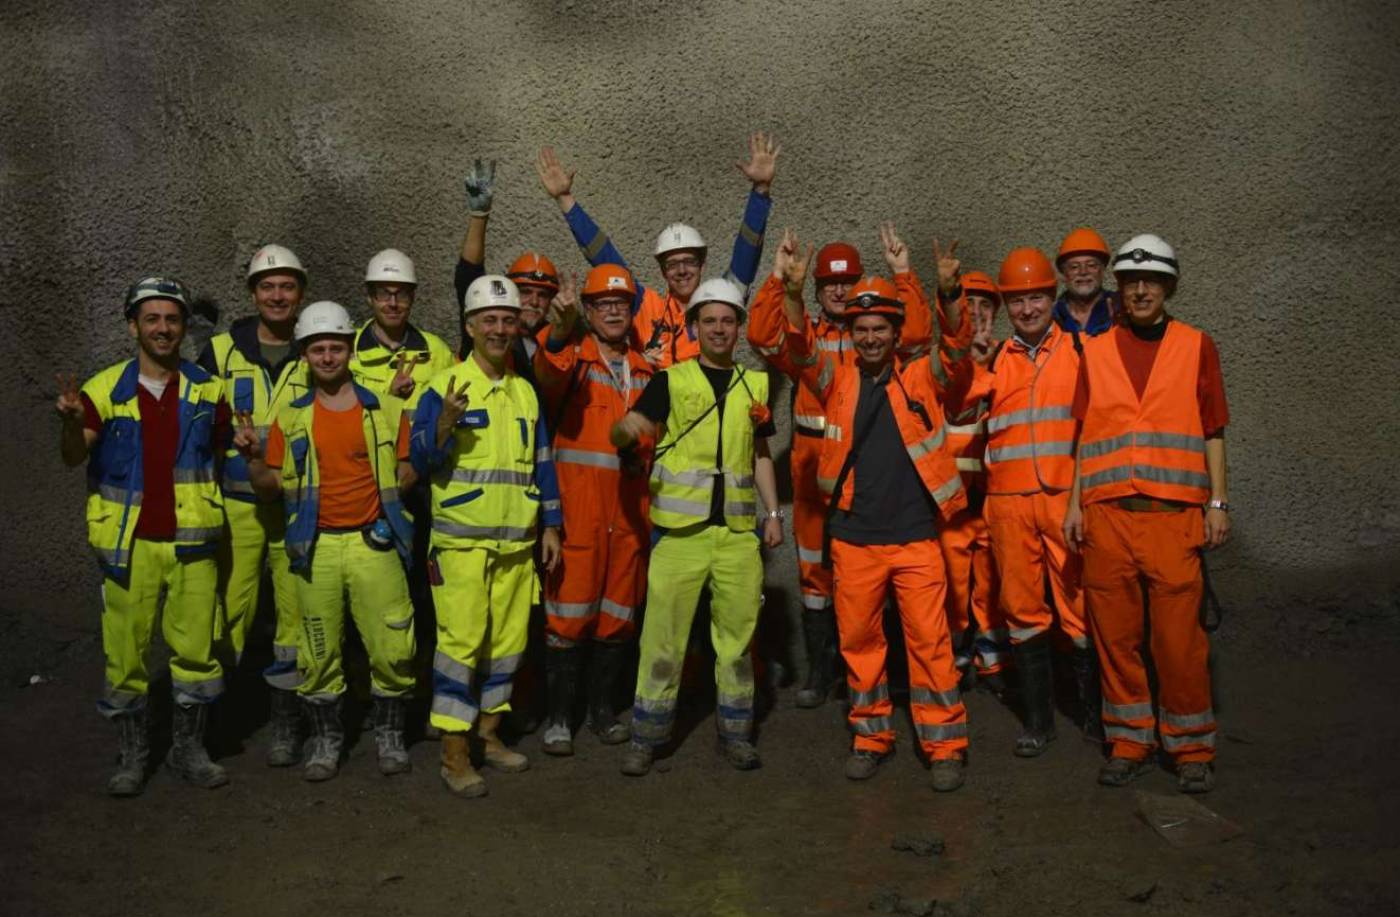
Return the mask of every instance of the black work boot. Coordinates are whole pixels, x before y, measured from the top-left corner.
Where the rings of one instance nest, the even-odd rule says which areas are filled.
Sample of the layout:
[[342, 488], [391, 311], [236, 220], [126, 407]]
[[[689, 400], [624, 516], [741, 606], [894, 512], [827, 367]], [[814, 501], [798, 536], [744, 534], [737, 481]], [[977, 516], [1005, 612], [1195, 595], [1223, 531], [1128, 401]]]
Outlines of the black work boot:
[[216, 788], [229, 783], [225, 769], [211, 760], [204, 744], [209, 712], [207, 704], [182, 705], [175, 703], [172, 726], [172, 746], [167, 756], [167, 765], [188, 783], [203, 788]]
[[1080, 726], [1085, 740], [1098, 743], [1104, 742], [1105, 734], [1101, 717], [1102, 702], [1097, 658], [1093, 647], [1081, 648], [1077, 647], [1073, 650], [1072, 661], [1080, 713]]
[[839, 652], [839, 644], [834, 612], [829, 608], [821, 611], [803, 611], [801, 617], [808, 664], [807, 676], [804, 684], [796, 693], [796, 705], [801, 708], [817, 708], [826, 702], [837, 679]]
[[288, 767], [296, 764], [300, 756], [300, 745], [302, 738], [302, 705], [295, 691], [272, 688], [270, 694], [270, 739], [265, 758], [267, 765], [273, 767]]
[[1049, 633], [1042, 633], [1030, 639], [1014, 645], [1013, 652], [1021, 689], [1021, 699], [1024, 711], [1023, 733], [1016, 740], [1014, 754], [1020, 757], [1035, 757], [1043, 753], [1055, 736], [1052, 699], [1052, 677]]
[[546, 648], [546, 683], [548, 706], [548, 717], [543, 737], [542, 749], [546, 754], [558, 756], [569, 756], [573, 754], [572, 730], [571, 726], [579, 671], [579, 650], [577, 646], [562, 647], [550, 646]]
[[373, 701], [373, 719], [378, 767], [382, 775], [389, 776], [411, 771], [411, 762], [407, 752], [404, 737], [406, 714], [406, 702], [404, 698], [394, 697], [375, 697]]
[[340, 700], [338, 696], [333, 702], [315, 702], [303, 697], [305, 711], [312, 727], [312, 735], [307, 745], [303, 775], [305, 780], [315, 782], [329, 780], [337, 775], [344, 736], [344, 729], [340, 717]]
[[588, 703], [590, 727], [604, 745], [616, 745], [628, 741], [630, 734], [628, 727], [617, 720], [613, 704], [613, 695], [625, 662], [627, 644], [595, 641], [592, 648]]
[[120, 713], [113, 718], [118, 729], [119, 747], [119, 765], [107, 782], [107, 794], [118, 797], [138, 796], [143, 790], [149, 756], [148, 717], [145, 707]]

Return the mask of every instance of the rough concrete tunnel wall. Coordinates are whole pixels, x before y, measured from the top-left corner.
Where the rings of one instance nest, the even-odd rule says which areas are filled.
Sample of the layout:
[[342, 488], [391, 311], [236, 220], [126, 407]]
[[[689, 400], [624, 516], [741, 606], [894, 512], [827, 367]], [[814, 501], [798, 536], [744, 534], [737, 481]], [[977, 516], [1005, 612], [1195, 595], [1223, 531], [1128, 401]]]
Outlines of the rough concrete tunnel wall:
[[[1394, 117], [1400, 24], [1391, 4], [1294, 2], [1152, 3], [707, 2], [468, 3], [426, 0], [214, 4], [11, 0], [0, 37], [0, 206], [4, 360], [0, 360], [4, 520], [0, 634], [94, 627], [98, 578], [83, 544], [83, 473], [63, 470], [57, 456], [53, 372], [90, 373], [132, 351], [118, 308], [124, 286], [144, 272], [171, 271], [224, 304], [223, 324], [250, 309], [239, 267], [261, 241], [289, 244], [310, 268], [312, 298], [334, 298], [365, 314], [359, 274], [371, 252], [394, 245], [416, 258], [423, 281], [417, 316], [427, 328], [452, 333], [451, 267], [466, 221], [460, 178], [473, 156], [499, 159], [499, 190], [488, 242], [488, 263], [499, 270], [526, 245], [544, 249], [570, 271], [585, 266], [530, 165], [539, 146], [552, 143], [578, 175], [575, 191], [651, 283], [660, 280], [647, 254], [653, 234], [668, 220], [692, 221], [726, 254], [747, 189], [733, 165], [750, 130], [774, 130], [784, 144], [764, 272], [777, 230], [791, 225], [807, 240], [851, 239], [877, 264], [876, 221], [892, 218], [915, 249], [917, 270], [931, 279], [930, 238], [961, 237], [965, 266], [992, 269], [1014, 244], [1052, 248], [1071, 226], [1094, 224], [1116, 245], [1138, 231], [1157, 231], [1177, 246], [1185, 274], [1172, 311], [1216, 335], [1228, 380], [1235, 542], [1215, 558], [1217, 585], [1243, 619], [1283, 621], [1289, 608], [1358, 607], [1393, 618], [1400, 572], [1400, 495], [1393, 466], [1400, 453], [1396, 373], [1400, 129]], [[791, 580], [790, 545], [773, 576]], [[188, 354], [212, 331], [196, 327]]]

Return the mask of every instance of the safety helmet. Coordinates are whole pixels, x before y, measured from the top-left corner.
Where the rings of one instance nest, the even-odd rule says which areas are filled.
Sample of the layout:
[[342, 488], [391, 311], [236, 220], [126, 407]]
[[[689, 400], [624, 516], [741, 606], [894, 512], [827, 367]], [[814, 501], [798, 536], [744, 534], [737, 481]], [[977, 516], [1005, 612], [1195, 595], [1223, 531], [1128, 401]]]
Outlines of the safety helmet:
[[707, 249], [707, 245], [697, 230], [687, 224], [679, 223], [674, 223], [665, 227], [657, 237], [654, 254], [658, 261], [671, 252], [683, 250], [700, 250], [702, 260]]
[[636, 287], [630, 272], [625, 268], [619, 265], [608, 263], [593, 268], [587, 275], [581, 294], [586, 299], [609, 294], [620, 295], [632, 300], [636, 294]]
[[1002, 294], [1040, 290], [1044, 289], [1054, 291], [1058, 285], [1054, 267], [1039, 249], [1032, 247], [1020, 247], [1012, 250], [1002, 262], [996, 286]]
[[854, 246], [844, 242], [832, 242], [818, 250], [814, 275], [815, 281], [847, 280], [853, 282], [859, 279], [864, 272], [860, 254]]
[[366, 269], [365, 282], [386, 282], [413, 285], [417, 284], [415, 268], [411, 259], [399, 250], [393, 249], [386, 249], [379, 252], [372, 257]]
[[1056, 259], [1057, 267], [1067, 258], [1073, 255], [1091, 254], [1100, 258], [1105, 265], [1109, 261], [1111, 253], [1107, 243], [1097, 231], [1088, 227], [1079, 227], [1070, 232], [1061, 243]]
[[468, 287], [464, 296], [463, 311], [463, 318], [476, 312], [493, 309], [510, 309], [518, 311], [521, 309], [519, 290], [514, 281], [503, 275], [489, 274], [477, 278]]
[[1000, 304], [1000, 292], [996, 284], [989, 275], [981, 271], [969, 271], [961, 275], [960, 284], [965, 294], [970, 293], [985, 295], [995, 302]]
[[1112, 261], [1112, 268], [1115, 274], [1128, 271], [1154, 272], [1168, 275], [1174, 278], [1179, 277], [1179, 265], [1174, 248], [1158, 236], [1153, 234], [1140, 234], [1133, 237], [1121, 247]]
[[294, 338], [299, 343], [314, 336], [325, 335], [353, 336], [356, 332], [348, 313], [340, 304], [330, 301], [318, 301], [307, 306], [301, 310], [294, 328]]
[[190, 299], [189, 293], [181, 281], [172, 277], [155, 275], [142, 278], [128, 288], [124, 302], [124, 316], [131, 320], [137, 313], [140, 303], [150, 299], [167, 299], [175, 302], [180, 306], [182, 314], [188, 317], [189, 313]]
[[249, 287], [253, 286], [256, 276], [269, 271], [288, 271], [297, 274], [304, 286], [307, 280], [306, 272], [296, 254], [286, 247], [275, 244], [267, 244], [258, 249], [249, 261], [246, 277]]
[[902, 320], [905, 316], [905, 306], [892, 282], [882, 277], [864, 277], [851, 288], [845, 298], [843, 318], [849, 322], [862, 315], [882, 315], [894, 320]]
[[559, 291], [559, 282], [557, 269], [551, 260], [533, 251], [526, 251], [511, 264], [506, 275], [519, 286], [533, 286], [547, 289], [554, 292]]
[[690, 324], [696, 321], [700, 307], [708, 303], [717, 302], [726, 304], [734, 308], [740, 323], [745, 321], [747, 313], [744, 302], [745, 296], [744, 291], [736, 284], [726, 278], [720, 277], [704, 281], [697, 287], [686, 310], [686, 323]]

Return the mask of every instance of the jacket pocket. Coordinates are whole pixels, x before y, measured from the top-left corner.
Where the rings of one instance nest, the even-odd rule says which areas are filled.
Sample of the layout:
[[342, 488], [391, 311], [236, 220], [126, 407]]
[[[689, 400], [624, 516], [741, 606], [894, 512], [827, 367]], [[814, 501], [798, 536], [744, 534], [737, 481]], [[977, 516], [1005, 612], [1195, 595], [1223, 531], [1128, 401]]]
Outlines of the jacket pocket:
[[483, 489], [477, 488], [454, 497], [443, 500], [440, 504], [440, 508], [448, 508], [465, 504], [473, 501], [479, 498], [483, 493]]

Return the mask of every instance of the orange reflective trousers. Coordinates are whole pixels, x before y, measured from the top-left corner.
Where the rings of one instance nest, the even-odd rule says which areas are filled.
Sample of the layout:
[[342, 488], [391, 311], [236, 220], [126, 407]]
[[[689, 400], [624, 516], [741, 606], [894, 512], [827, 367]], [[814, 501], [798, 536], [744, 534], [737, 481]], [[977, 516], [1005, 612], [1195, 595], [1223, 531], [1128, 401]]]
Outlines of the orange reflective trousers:
[[908, 659], [911, 711], [920, 746], [930, 760], [959, 757], [968, 746], [967, 715], [958, 690], [959, 677], [947, 624], [943, 557], [936, 541], [926, 540], [897, 545], [857, 545], [835, 539], [831, 540], [836, 614], [841, 651], [847, 665], [850, 702], [848, 718], [856, 750], [886, 753], [893, 749], [896, 735], [886, 672], [887, 649], [882, 616], [891, 584], [903, 623]]
[[810, 612], [831, 609], [832, 571], [822, 565], [822, 549], [827, 500], [817, 484], [817, 469], [823, 439], [796, 433], [793, 438], [790, 457], [793, 494], [793, 531], [797, 549], [801, 600], [804, 610]]
[[[1145, 759], [1155, 746], [1154, 726], [1164, 748], [1177, 762], [1210, 761], [1215, 757], [1216, 733], [1208, 665], [1209, 642], [1199, 620], [1203, 583], [1199, 550], [1204, 542], [1203, 514], [1195, 507], [1176, 512], [1134, 512], [1110, 502], [1096, 502], [1084, 506], [1084, 586], [1094, 643], [1100, 660], [1104, 728], [1115, 757]], [[1159, 716], [1155, 716], [1142, 650], [1146, 636], [1158, 681]], [[1145, 633], [1141, 582], [1145, 580], [1150, 631]]]
[[[1088, 646], [1081, 581], [1081, 559], [1067, 550], [1061, 528], [1068, 505], [1069, 492], [1039, 492], [1028, 494], [991, 494], [985, 499], [984, 512], [1000, 581], [1000, 602], [1014, 645], [1051, 629], [1057, 609], [1060, 629], [1079, 648]], [[1048, 573], [1055, 610], [1046, 602], [1045, 581]]]
[[[1005, 617], [998, 604], [998, 576], [987, 527], [980, 513], [964, 509], [939, 531], [939, 540], [947, 573], [947, 612], [950, 632], [956, 648], [963, 653], [970, 653], [979, 674], [991, 674], [1001, 671], [1007, 663], [1009, 654], [1009, 637]], [[976, 630], [975, 643], [969, 648], [965, 646], [964, 637], [973, 626]]]

